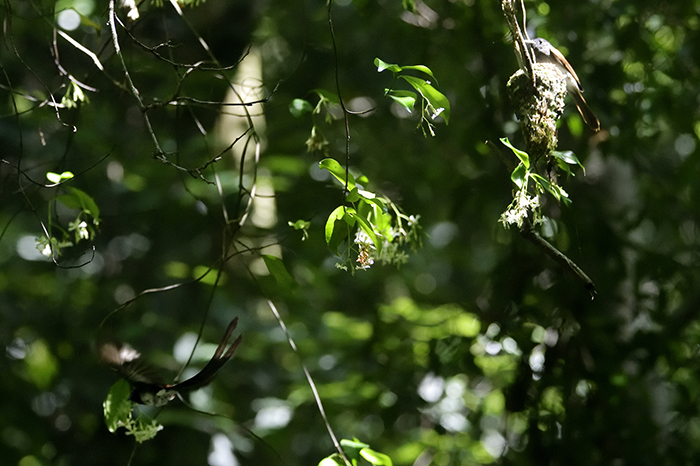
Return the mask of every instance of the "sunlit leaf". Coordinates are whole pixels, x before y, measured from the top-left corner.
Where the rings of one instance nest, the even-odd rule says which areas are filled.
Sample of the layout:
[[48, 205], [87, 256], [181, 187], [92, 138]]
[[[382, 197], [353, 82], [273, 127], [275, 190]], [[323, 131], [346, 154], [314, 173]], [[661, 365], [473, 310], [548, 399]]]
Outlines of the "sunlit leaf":
[[345, 210], [344, 206], [338, 206], [329, 216], [326, 223], [325, 228], [325, 238], [328, 245], [330, 245], [331, 239], [333, 235], [336, 224], [336, 221], [341, 220], [345, 215]]
[[512, 150], [512, 151], [519, 159], [526, 169], [529, 169], [530, 167], [529, 155], [527, 153], [516, 148], [509, 142], [508, 138], [501, 138], [500, 141], [505, 145]]
[[572, 151], [552, 151], [551, 154], [558, 160], [571, 165], [577, 165], [581, 167], [585, 176], [585, 169], [583, 165]]
[[370, 239], [377, 250], [377, 251], [381, 251], [382, 244], [379, 240], [372, 226], [368, 223], [366, 219], [354, 212], [350, 212], [348, 209], [348, 216], [352, 218], [357, 221], [360, 227], [367, 235]]
[[346, 201], [350, 203], [352, 203], [356, 202], [360, 199], [360, 195], [358, 191], [359, 191], [357, 187], [354, 187], [346, 197]]
[[413, 91], [397, 90], [392, 90], [386, 89], [385, 92], [387, 92], [389, 97], [399, 104], [406, 110], [410, 113], [412, 113], [416, 100], [416, 95]]
[[397, 73], [401, 71], [401, 67], [398, 65], [394, 64], [390, 64], [385, 62], [379, 58], [375, 58], [374, 63], [377, 68], [378, 72], [381, 72], [385, 70], [389, 70], [395, 73]]
[[132, 403], [129, 399], [131, 389], [129, 384], [125, 379], [121, 379], [113, 384], [106, 398], [103, 402], [103, 410], [105, 423], [109, 431], [113, 433], [120, 427], [124, 425], [128, 422], [128, 418], [131, 411]]
[[65, 181], [73, 178], [74, 176], [72, 172], [68, 171], [65, 171], [60, 174], [55, 173], [51, 172], [47, 172], [46, 177], [47, 179], [53, 183], [57, 184], [63, 181]]
[[343, 460], [340, 456], [340, 455], [336, 453], [332, 455], [321, 460], [318, 464], [318, 466], [344, 466], [345, 464]]
[[[432, 78], [435, 79], [434, 75], [431, 69], [424, 65], [409, 65], [407, 66], [401, 66], [402, 71], [403, 70], [416, 70], [424, 73], [428, 75]], [[436, 83], [437, 85], [437, 80]]]
[[388, 455], [375, 451], [369, 448], [364, 448], [360, 451], [360, 455], [366, 460], [372, 464], [378, 466], [391, 466], [393, 465], [392, 461]]
[[512, 180], [521, 190], [526, 182], [527, 170], [524, 165], [525, 164], [520, 163], [513, 171], [511, 175]]
[[398, 76], [405, 80], [419, 92], [423, 98], [425, 98], [435, 110], [437, 112], [442, 116], [447, 125], [449, 123], [450, 111], [450, 104], [448, 99], [428, 82], [422, 79], [411, 76], [403, 75]]
[[352, 190], [355, 186], [355, 181], [354, 176], [350, 173], [346, 173], [346, 171], [335, 159], [327, 158], [319, 162], [319, 168], [327, 170], [339, 181], [344, 185], [346, 181], [346, 176], [348, 182], [347, 186], [348, 190]]

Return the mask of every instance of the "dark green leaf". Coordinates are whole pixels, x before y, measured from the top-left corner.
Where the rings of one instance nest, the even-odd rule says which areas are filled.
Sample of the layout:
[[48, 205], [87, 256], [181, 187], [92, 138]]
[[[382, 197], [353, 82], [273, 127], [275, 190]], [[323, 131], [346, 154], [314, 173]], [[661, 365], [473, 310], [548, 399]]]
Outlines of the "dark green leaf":
[[297, 284], [293, 277], [290, 275], [281, 259], [275, 256], [263, 254], [262, 257], [269, 271], [283, 289], [289, 289], [294, 288]]

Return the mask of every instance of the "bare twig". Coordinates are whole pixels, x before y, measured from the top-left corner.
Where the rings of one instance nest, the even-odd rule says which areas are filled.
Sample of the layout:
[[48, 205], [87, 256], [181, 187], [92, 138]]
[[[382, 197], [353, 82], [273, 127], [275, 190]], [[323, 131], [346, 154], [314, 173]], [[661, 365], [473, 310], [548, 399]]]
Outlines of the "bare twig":
[[[502, 0], [502, 9], [505, 16], [512, 36], [515, 44], [515, 53], [521, 68], [523, 68], [527, 75], [532, 79], [533, 87], [535, 86], [535, 76], [533, 70], [534, 57], [532, 57], [530, 48], [526, 46], [525, 39], [527, 32], [522, 32], [517, 20], [516, 15], [514, 0]], [[523, 11], [523, 23], [525, 22], [525, 9], [523, 4], [521, 3]], [[526, 28], [526, 24], [523, 24], [523, 30]]]
[[583, 283], [585, 288], [591, 295], [593, 300], [596, 294], [594, 283], [581, 268], [564, 254], [539, 235], [532, 227], [530, 223], [526, 222], [519, 232], [526, 238], [542, 249], [548, 255], [570, 271]]

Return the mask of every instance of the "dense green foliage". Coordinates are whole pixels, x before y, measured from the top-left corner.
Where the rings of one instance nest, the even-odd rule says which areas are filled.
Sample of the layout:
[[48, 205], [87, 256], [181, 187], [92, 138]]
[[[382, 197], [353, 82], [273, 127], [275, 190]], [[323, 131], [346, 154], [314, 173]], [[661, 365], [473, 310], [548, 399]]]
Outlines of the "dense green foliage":
[[[506, 94], [506, 83], [518, 66], [499, 2], [466, 0], [341, 0], [330, 5], [314, 0], [216, 0], [180, 2], [142, 2], [136, 11], [105, 0], [4, 0], [0, 62], [0, 340], [0, 463], [21, 465], [234, 464], [316, 464], [337, 452], [304, 371], [313, 378], [331, 430], [353, 459], [400, 465], [567, 465], [584, 464], [675, 465], [700, 463], [700, 272], [698, 268], [700, 176], [700, 0], [528, 3], [528, 27], [564, 52], [577, 71], [603, 130], [591, 134], [571, 107], [559, 122], [559, 157], [572, 167], [557, 178], [571, 203], [542, 193], [540, 234], [585, 271], [597, 287], [594, 300], [580, 279], [517, 231], [499, 221], [518, 187], [532, 181], [548, 187], [548, 174], [498, 141], [506, 136], [515, 149], [524, 145]], [[138, 445], [111, 416], [105, 425], [103, 403], [128, 416], [110, 389], [118, 377], [99, 362], [94, 347], [104, 337], [131, 343], [170, 380], [192, 359], [183, 377], [205, 364], [228, 322], [237, 315], [243, 343], [212, 384], [186, 400], [204, 414], [175, 400], [158, 412], [141, 408], [165, 427], [161, 431], [141, 418], [157, 436]], [[293, 350], [270, 304], [275, 305], [297, 349]]]

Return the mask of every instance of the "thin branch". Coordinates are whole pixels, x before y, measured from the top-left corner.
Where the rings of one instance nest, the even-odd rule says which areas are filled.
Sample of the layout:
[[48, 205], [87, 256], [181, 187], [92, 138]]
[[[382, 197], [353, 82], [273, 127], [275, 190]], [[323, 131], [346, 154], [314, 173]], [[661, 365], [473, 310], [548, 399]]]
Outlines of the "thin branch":
[[[535, 75], [533, 71], [533, 66], [534, 60], [531, 54], [530, 48], [526, 46], [525, 41], [516, 17], [514, 0], [502, 0], [502, 9], [507, 21], [510, 31], [515, 43], [515, 53], [521, 68], [523, 68], [527, 75], [532, 78], [533, 87], [535, 87]], [[525, 12], [524, 5], [522, 5], [523, 11], [523, 21], [525, 21]], [[525, 23], [522, 28], [526, 28]], [[525, 35], [528, 35], [525, 30]]]
[[340, 105], [343, 111], [343, 115], [345, 131], [345, 153], [346, 157], [345, 168], [345, 187], [343, 190], [343, 201], [348, 193], [347, 189], [349, 178], [350, 150], [350, 141], [349, 120], [348, 116], [349, 112], [345, 105], [342, 95], [339, 80], [339, 74], [338, 53], [332, 18], [332, 6], [333, 0], [328, 0], [328, 19], [329, 29], [332, 41], [334, 56], [334, 73], [337, 93]]
[[[308, 370], [302, 360], [301, 364], [304, 374], [311, 389], [318, 408], [330, 436], [338, 452], [344, 460], [346, 465], [350, 466], [350, 461], [346, 456], [327, 418], [323, 404], [315, 384]], [[297, 347], [273, 302], [269, 299], [267, 299], [267, 303], [275, 316], [286, 337], [287, 337], [288, 342], [295, 353], [300, 356]]]
[[57, 30], [58, 34], [65, 39], [75, 47], [90, 57], [100, 71], [104, 71], [104, 68], [96, 54], [86, 48], [81, 44], [76, 41], [66, 33], [60, 30]]
[[564, 254], [539, 235], [532, 227], [532, 225], [527, 221], [520, 230], [520, 233], [526, 238], [542, 249], [546, 254], [566, 268], [571, 272], [583, 283], [585, 288], [591, 295], [593, 300], [596, 294], [594, 283], [581, 268]]

